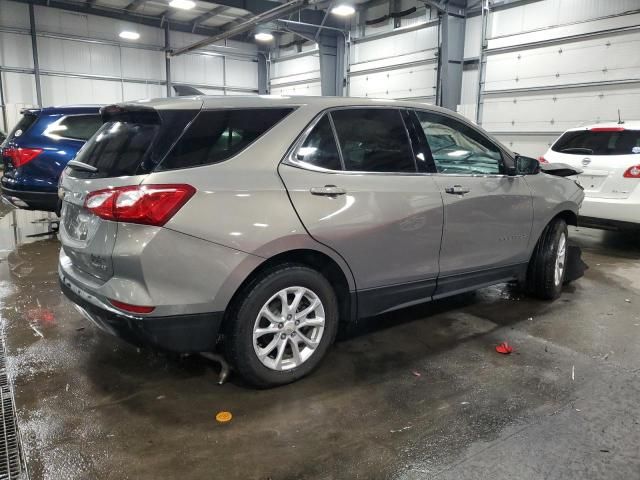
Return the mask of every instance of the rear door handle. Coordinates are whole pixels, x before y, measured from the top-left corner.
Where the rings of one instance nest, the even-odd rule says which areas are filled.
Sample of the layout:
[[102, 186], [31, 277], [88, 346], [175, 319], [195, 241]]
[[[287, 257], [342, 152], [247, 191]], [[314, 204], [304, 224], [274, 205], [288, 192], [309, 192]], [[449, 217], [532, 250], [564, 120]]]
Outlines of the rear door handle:
[[311, 194], [315, 195], [324, 196], [329, 196], [334, 197], [339, 195], [343, 195], [347, 193], [345, 189], [334, 185], [326, 185], [323, 187], [312, 187], [310, 190]]
[[463, 195], [470, 192], [470, 190], [468, 187], [464, 187], [460, 185], [455, 185], [453, 186], [447, 187], [445, 188], [445, 192], [451, 194]]

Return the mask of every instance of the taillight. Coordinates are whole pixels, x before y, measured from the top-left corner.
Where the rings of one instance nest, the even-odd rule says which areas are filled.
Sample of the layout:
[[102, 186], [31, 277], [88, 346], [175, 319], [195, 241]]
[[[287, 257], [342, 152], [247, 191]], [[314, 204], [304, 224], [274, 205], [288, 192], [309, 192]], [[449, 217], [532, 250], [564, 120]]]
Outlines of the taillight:
[[640, 165], [636, 165], [629, 168], [624, 172], [623, 177], [626, 178], [640, 178]]
[[545, 158], [544, 156], [540, 156], [539, 158], [538, 156], [538, 161], [541, 163], [549, 163]]
[[39, 148], [5, 147], [2, 152], [5, 157], [8, 157], [15, 168], [21, 167], [31, 161], [39, 155], [44, 150]]
[[157, 226], [163, 226], [194, 194], [196, 189], [190, 185], [182, 184], [163, 184], [120, 187], [95, 191], [88, 194], [85, 200], [85, 207], [97, 216], [104, 219], [121, 222], [126, 222]]
[[594, 132], [620, 132], [625, 130], [625, 128], [623, 127], [593, 127], [589, 129], [589, 131]]
[[134, 305], [126, 303], [111, 299], [108, 301], [114, 306], [122, 310], [127, 311], [133, 313], [139, 313], [144, 314], [153, 312], [156, 308], [152, 306], [144, 306]]

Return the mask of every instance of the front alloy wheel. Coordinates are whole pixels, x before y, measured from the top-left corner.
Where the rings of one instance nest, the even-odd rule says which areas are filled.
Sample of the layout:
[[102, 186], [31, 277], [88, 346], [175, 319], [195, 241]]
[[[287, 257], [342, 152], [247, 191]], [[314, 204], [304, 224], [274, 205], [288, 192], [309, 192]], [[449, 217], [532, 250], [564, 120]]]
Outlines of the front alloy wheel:
[[558, 242], [556, 258], [555, 267], [554, 278], [554, 282], [556, 286], [560, 286], [563, 281], [564, 277], [564, 273], [566, 260], [566, 253], [567, 235], [563, 231]]
[[280, 371], [295, 368], [303, 364], [313, 355], [323, 336], [325, 323], [325, 311], [322, 303], [318, 296], [310, 289], [299, 286], [282, 289], [271, 297], [262, 307], [256, 319], [253, 330], [253, 344], [255, 353], [262, 364], [270, 369]]

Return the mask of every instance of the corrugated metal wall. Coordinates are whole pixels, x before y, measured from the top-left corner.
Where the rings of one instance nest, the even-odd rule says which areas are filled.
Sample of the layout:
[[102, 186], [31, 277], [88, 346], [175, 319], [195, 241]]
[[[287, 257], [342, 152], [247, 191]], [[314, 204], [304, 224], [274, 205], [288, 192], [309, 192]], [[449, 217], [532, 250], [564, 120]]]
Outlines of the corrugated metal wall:
[[438, 21], [432, 19], [432, 11], [421, 3], [408, 0], [395, 4], [398, 12], [415, 6], [417, 10], [414, 14], [404, 17], [397, 24], [392, 18], [374, 25], [366, 25], [366, 21], [382, 17], [390, 12], [388, 4], [377, 5], [361, 11], [356, 19], [357, 25], [353, 32], [353, 39], [349, 55], [348, 84], [348, 92], [349, 96], [403, 99], [412, 99], [435, 103], [437, 76]]
[[[164, 30], [101, 17], [36, 6], [35, 12], [43, 105], [86, 104], [100, 104], [145, 98], [166, 96], [165, 75]], [[172, 59], [172, 82], [192, 85], [209, 94], [235, 94], [258, 93], [258, 77], [255, 45], [228, 41], [229, 53], [212, 50], [183, 55]], [[9, 127], [18, 119], [20, 109], [37, 104], [28, 8], [25, 4], [0, 0], [0, 63]], [[197, 35], [171, 31], [171, 47], [183, 46], [203, 38]], [[118, 36], [123, 29], [136, 30], [141, 38], [135, 42], [122, 41]]]
[[[487, 33], [479, 123], [516, 151], [532, 156], [542, 155], [551, 143], [566, 129], [584, 124], [617, 120], [619, 108], [624, 119], [640, 119], [640, 0], [597, 1], [593, 0], [542, 0], [489, 13], [487, 20]], [[474, 119], [478, 76], [478, 68], [467, 68], [464, 73], [461, 112]], [[476, 57], [480, 51], [480, 16], [467, 19], [465, 58]]]
[[296, 47], [278, 49], [278, 56], [272, 56], [270, 63], [270, 93], [276, 95], [303, 95], [320, 96], [321, 92], [319, 55], [317, 45], [309, 43], [308, 45], [303, 45], [299, 53]]

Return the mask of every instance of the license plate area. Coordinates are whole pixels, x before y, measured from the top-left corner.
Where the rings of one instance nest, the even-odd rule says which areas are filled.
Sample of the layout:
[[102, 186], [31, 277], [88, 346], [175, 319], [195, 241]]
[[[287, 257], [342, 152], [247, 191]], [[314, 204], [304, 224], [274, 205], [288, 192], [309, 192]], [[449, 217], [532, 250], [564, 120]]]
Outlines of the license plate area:
[[586, 175], [582, 174], [577, 177], [578, 183], [587, 191], [592, 191], [599, 190], [607, 176]]

